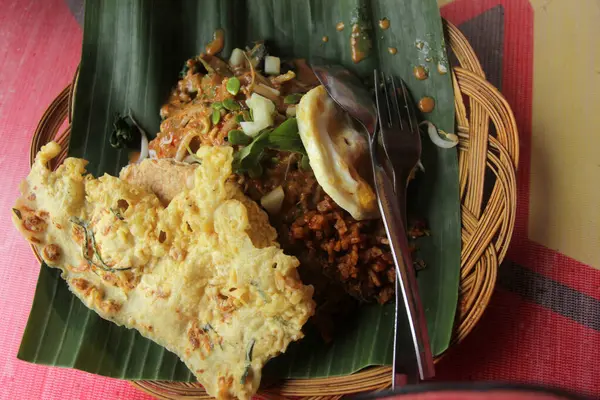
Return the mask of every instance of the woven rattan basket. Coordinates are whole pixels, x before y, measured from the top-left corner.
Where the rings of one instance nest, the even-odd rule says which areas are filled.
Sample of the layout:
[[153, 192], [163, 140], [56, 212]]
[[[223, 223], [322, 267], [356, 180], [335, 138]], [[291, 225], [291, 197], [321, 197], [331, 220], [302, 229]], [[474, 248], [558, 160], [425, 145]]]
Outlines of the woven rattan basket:
[[[455, 26], [445, 21], [448, 44], [460, 64], [453, 69], [457, 129], [460, 139], [459, 154], [460, 191], [462, 207], [462, 240], [460, 296], [453, 345], [463, 340], [479, 320], [488, 304], [496, 281], [497, 268], [505, 256], [514, 226], [516, 203], [516, 189], [515, 172], [519, 155], [517, 130], [512, 111], [501, 93], [487, 81], [475, 53], [466, 39]], [[391, 367], [372, 367], [347, 377], [285, 380], [260, 391], [259, 398], [282, 399], [292, 397], [319, 400], [339, 399], [345, 394], [384, 389], [390, 385]], [[36, 130], [31, 146], [30, 161], [33, 162], [35, 155], [42, 145], [52, 140], [59, 141], [64, 152], [54, 160], [59, 165], [66, 156], [70, 133], [70, 125], [61, 130], [66, 121], [70, 121], [74, 83], [63, 90], [46, 111]], [[131, 384], [160, 399], [210, 399], [199, 384], [191, 383], [147, 381], [136, 381]]]

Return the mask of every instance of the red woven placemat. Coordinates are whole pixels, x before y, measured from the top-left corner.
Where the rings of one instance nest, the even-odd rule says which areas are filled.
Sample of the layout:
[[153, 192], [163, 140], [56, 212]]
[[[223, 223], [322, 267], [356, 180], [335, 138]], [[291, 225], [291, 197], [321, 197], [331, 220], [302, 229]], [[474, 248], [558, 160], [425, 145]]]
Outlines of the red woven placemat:
[[58, 93], [71, 81], [80, 57], [82, 32], [63, 0], [0, 0], [0, 108], [0, 227], [0, 311], [0, 398], [8, 400], [23, 399], [149, 399], [150, 397], [134, 389], [126, 382], [67, 369], [38, 366], [17, 360], [16, 356], [31, 304], [39, 270], [39, 266], [28, 245], [13, 228], [10, 215], [12, 205], [18, 194], [18, 184], [29, 172], [28, 157], [31, 137], [39, 120], [47, 107]]

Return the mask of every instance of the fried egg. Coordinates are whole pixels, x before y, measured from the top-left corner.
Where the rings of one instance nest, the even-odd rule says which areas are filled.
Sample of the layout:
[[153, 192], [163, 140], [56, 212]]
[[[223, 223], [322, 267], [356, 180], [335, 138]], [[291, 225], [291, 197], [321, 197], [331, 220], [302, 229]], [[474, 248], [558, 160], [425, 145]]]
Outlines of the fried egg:
[[341, 207], [347, 211], [357, 220], [374, 218], [378, 217], [376, 195], [372, 187], [365, 178], [370, 176], [368, 143], [366, 139], [354, 126], [350, 118], [329, 96], [323, 86], [318, 86], [307, 93], [303, 96], [297, 108], [297, 118], [299, 133], [309, 158], [310, 165], [318, 182], [326, 193]]

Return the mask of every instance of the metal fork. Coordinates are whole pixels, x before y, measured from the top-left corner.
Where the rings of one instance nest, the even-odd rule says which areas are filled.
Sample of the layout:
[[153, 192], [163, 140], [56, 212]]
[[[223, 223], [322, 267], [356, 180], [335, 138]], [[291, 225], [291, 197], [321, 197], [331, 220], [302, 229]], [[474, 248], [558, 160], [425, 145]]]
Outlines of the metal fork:
[[406, 187], [411, 173], [420, 159], [421, 149], [419, 130], [413, 103], [404, 83], [400, 79], [400, 90], [397, 89], [394, 78], [375, 71], [374, 78], [378, 116], [378, 128], [372, 138], [370, 147], [376, 188], [380, 209], [389, 240], [397, 271], [396, 292], [396, 316], [394, 348], [394, 360], [392, 386], [395, 386], [395, 378], [398, 366], [397, 342], [402, 333], [399, 328], [401, 305], [400, 294], [405, 307], [415, 350], [419, 378], [423, 380], [435, 376], [434, 367], [423, 307], [419, 295], [415, 272], [408, 244], [406, 225]]

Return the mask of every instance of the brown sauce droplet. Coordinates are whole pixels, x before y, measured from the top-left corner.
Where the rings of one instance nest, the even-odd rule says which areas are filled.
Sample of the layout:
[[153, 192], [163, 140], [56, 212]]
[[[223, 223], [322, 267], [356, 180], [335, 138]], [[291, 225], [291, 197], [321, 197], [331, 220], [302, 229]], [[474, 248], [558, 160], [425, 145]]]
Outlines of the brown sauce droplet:
[[447, 68], [444, 64], [440, 63], [439, 62], [437, 67], [439, 74], [443, 75], [447, 73]]
[[345, 28], [345, 24], [342, 22], [340, 22], [336, 24], [336, 29], [337, 31], [341, 31]]
[[397, 54], [397, 49], [394, 47], [389, 47], [388, 50], [389, 54], [393, 55]]
[[354, 63], [358, 63], [367, 57], [369, 51], [371, 47], [371, 43], [369, 38], [365, 35], [363, 29], [357, 24], [352, 25], [352, 31], [350, 40], [351, 52], [351, 56]]
[[432, 97], [425, 96], [419, 100], [418, 107], [422, 112], [427, 113], [432, 112], [435, 106], [435, 101]]
[[390, 21], [386, 18], [382, 18], [384, 19], [379, 20], [379, 26], [382, 30], [386, 30], [389, 29], [390, 25]]
[[221, 51], [223, 49], [224, 45], [224, 33], [223, 29], [218, 29], [214, 32], [213, 39], [206, 47], [206, 53], [209, 55], [214, 55]]
[[328, 36], [323, 36], [322, 38], [322, 42], [326, 43], [326, 42], [330, 41], [329, 40]]
[[419, 80], [424, 80], [428, 78], [428, 69], [421, 65], [417, 66], [415, 66], [413, 70], [413, 75]]
[[129, 205], [128, 201], [124, 199], [119, 199], [117, 202], [117, 206], [120, 210], [125, 211], [128, 209]]

